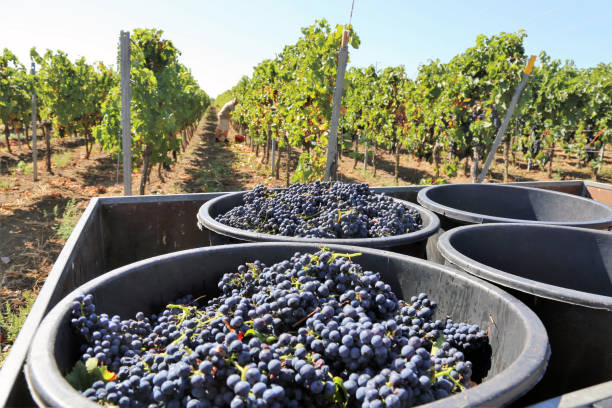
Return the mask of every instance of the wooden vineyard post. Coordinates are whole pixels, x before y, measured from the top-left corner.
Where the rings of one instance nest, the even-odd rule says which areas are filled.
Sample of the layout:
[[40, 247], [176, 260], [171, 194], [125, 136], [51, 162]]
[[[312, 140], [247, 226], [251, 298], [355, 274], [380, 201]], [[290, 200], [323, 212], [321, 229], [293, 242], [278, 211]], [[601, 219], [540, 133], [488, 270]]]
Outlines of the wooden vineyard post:
[[600, 149], [599, 150], [599, 161], [598, 165], [595, 169], [595, 177], [598, 177], [602, 170], [605, 162], [605, 141], [602, 141], [602, 144]]
[[378, 145], [376, 141], [373, 141], [372, 150], [372, 176], [376, 176], [377, 167], [376, 166], [376, 157]]
[[553, 167], [553, 163], [555, 150], [555, 140], [553, 136], [553, 141], [550, 150], [550, 156], [548, 172], [548, 178], [552, 178]]
[[521, 81], [516, 90], [513, 96], [503, 122], [499, 129], [493, 144], [489, 152], [488, 156], [480, 174], [475, 181], [478, 183], [482, 182], [495, 156], [497, 149], [508, 126], [511, 118], [521, 95], [526, 86], [527, 81], [531, 74], [536, 56], [531, 56], [527, 66], [522, 73]]
[[[37, 163], [37, 134], [36, 136], [37, 128], [37, 101], [35, 88], [33, 88], [32, 97], [32, 139], [32, 149], [33, 171], [33, 180], [38, 182]], [[31, 76], [35, 75], [35, 64], [33, 61], [31, 64]]]
[[354, 158], [353, 169], [355, 169], [358, 163], [358, 153], [359, 135], [357, 134], [356, 133], [353, 137], [353, 142]]
[[290, 183], [290, 173], [291, 153], [291, 146], [285, 132], [285, 136], [284, 136], [287, 148], [287, 156], [286, 177], [286, 187], [289, 187]]
[[268, 130], [266, 134], [266, 143], [262, 160], [262, 164], [263, 163], [267, 164], [269, 161], [270, 149], [271, 129], [270, 125], [268, 125]]
[[278, 142], [277, 140], [276, 143], [276, 148], [277, 154], [275, 168], [275, 172], [274, 177], [278, 180], [280, 176], [280, 169], [281, 165], [282, 151]]
[[271, 176], [274, 176], [275, 170], [275, 140], [272, 136], [271, 141]]
[[131, 52], [130, 35], [129, 31], [121, 31], [120, 38], [121, 58], [120, 56], [121, 72], [121, 114], [122, 136], [123, 169], [124, 191], [124, 195], [132, 195], [132, 166], [130, 108], [131, 102], [131, 85], [130, 80]]
[[509, 160], [509, 155], [511, 144], [511, 139], [510, 135], [506, 135], [504, 138], [504, 165], [503, 182], [507, 182], [509, 173], [508, 174]]
[[324, 181], [337, 180], [338, 154], [338, 130], [341, 102], [344, 86], [344, 78], [346, 67], [348, 60], [348, 49], [349, 31], [345, 29], [342, 35], [342, 41], [338, 59], [338, 65], [335, 90], [334, 90], [332, 110], [328, 140], [327, 158], [326, 163]]
[[368, 147], [368, 141], [366, 137], [364, 148], [364, 161], [363, 170], [365, 171], [367, 168]]

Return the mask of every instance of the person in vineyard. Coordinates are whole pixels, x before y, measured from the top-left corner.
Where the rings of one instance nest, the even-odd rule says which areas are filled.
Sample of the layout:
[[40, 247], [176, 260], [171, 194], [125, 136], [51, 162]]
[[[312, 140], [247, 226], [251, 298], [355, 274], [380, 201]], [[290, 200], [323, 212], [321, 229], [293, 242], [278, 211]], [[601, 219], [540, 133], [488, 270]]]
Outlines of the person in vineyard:
[[218, 123], [215, 134], [215, 141], [228, 143], [227, 134], [228, 136], [230, 115], [233, 110], [238, 102], [237, 98], [233, 98], [233, 99], [225, 104], [221, 109], [218, 114]]

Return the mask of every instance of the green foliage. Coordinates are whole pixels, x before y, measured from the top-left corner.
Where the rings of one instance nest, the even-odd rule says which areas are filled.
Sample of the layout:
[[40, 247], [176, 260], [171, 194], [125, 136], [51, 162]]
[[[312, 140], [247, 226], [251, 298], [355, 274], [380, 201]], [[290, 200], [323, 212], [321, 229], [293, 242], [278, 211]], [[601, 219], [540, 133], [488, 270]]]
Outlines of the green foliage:
[[[286, 46], [276, 58], [264, 60], [255, 68], [251, 77], [243, 77], [235, 87], [219, 96], [216, 101], [217, 106], [233, 97], [237, 97], [239, 102], [232, 114], [233, 118], [244, 128], [257, 144], [265, 145], [268, 137], [275, 139], [281, 149], [288, 145], [302, 149], [297, 168], [293, 175], [293, 181], [307, 181], [321, 178], [324, 172], [327, 147], [327, 137], [337, 70], [337, 52], [341, 45], [343, 26], [332, 28], [326, 20], [321, 20], [308, 27], [302, 28], [302, 35], [295, 44]], [[351, 46], [356, 49], [359, 45], [359, 39], [354, 32], [351, 36]]]
[[[22, 295], [26, 303], [22, 306], [15, 309], [11, 307], [10, 303], [7, 300], [4, 305], [4, 310], [0, 310], [0, 337], [4, 336], [2, 343], [10, 344], [14, 343], [15, 340], [29, 313], [37, 297], [33, 291], [24, 291]], [[4, 359], [8, 353], [0, 353], [0, 367]]]
[[[446, 63], [431, 61], [421, 66], [415, 80], [408, 79], [402, 66], [378, 69], [372, 66], [364, 68], [350, 68], [347, 72], [343, 105], [346, 109], [340, 123], [342, 134], [355, 137], [371, 146], [392, 149], [398, 154], [401, 147], [419, 158], [432, 159], [434, 151], [444, 149], [450, 153], [448, 162], [443, 164], [441, 172], [450, 177], [457, 174], [457, 161], [478, 151], [481, 157], [491, 145], [527, 61], [523, 44], [526, 33], [521, 31], [490, 36], [478, 35], [475, 45]], [[268, 136], [277, 140], [281, 147], [288, 144], [303, 150], [292, 181], [307, 181], [320, 178], [323, 171], [333, 90], [335, 83], [336, 56], [343, 27], [333, 29], [323, 20], [301, 30], [303, 35], [296, 44], [288, 46], [273, 60], [265, 60], [256, 67], [251, 77], [242, 78], [238, 84], [218, 97], [216, 103], [221, 105], [232, 97], [238, 97], [239, 103], [232, 116], [258, 144], [265, 145]], [[570, 92], [563, 109], [557, 109], [556, 115], [567, 116], [577, 109], [572, 106], [588, 106], [574, 98]], [[606, 98], [599, 97], [590, 105], [597, 113], [610, 104]], [[609, 67], [601, 65], [592, 75], [607, 74]], [[530, 80], [538, 83], [546, 78], [537, 71]], [[608, 83], [600, 80], [599, 89], [607, 89]], [[566, 79], [554, 77], [556, 82], [563, 83]], [[354, 36], [354, 46], [358, 46], [358, 38]], [[541, 73], [547, 69], [545, 60]]]
[[[57, 237], [64, 241], [68, 239], [77, 223], [81, 215], [82, 211], [79, 209], [75, 199], [73, 198], [68, 201], [66, 205], [63, 213], [61, 216], [61, 221], [57, 224], [56, 231]], [[58, 218], [57, 207], [54, 207], [54, 214], [55, 218]]]
[[116, 374], [108, 370], [108, 368], [103, 364], [98, 362], [98, 358], [90, 358], [84, 363], [80, 360], [76, 362], [72, 370], [65, 378], [74, 388], [80, 391], [84, 391], [88, 388], [95, 382], [100, 380], [106, 382], [116, 379]]
[[442, 172], [446, 177], [451, 178], [455, 177], [457, 174], [457, 167], [459, 163], [457, 159], [455, 157], [455, 159], [445, 162], [443, 166], [442, 167]]
[[[576, 154], [584, 161], [591, 161], [591, 168], [597, 173], [601, 167], [598, 153], [594, 152], [610, 141], [612, 122], [612, 64], [599, 64], [596, 68], [582, 69], [576, 68], [572, 61], [563, 62], [551, 58], [543, 51], [540, 55], [540, 65], [535, 68], [527, 88], [520, 110], [517, 145], [521, 148], [525, 157], [539, 162], [543, 166], [551, 157], [549, 149], [560, 147]], [[537, 145], [541, 150], [532, 148]]]
[[22, 160], [20, 160], [17, 164], [17, 171], [25, 175], [29, 175], [33, 173], [33, 168], [31, 164], [29, 165], [25, 162]]
[[70, 162], [72, 158], [72, 152], [67, 150], [55, 155], [53, 158], [54, 167], [58, 168], [62, 168], [68, 165]]
[[[188, 69], [178, 62], [179, 52], [169, 40], [162, 38], [163, 31], [155, 29], [135, 29], [132, 38], [134, 42], [131, 55], [132, 102], [131, 109], [132, 141], [133, 162], [137, 166], [143, 162], [141, 189], [142, 195], [150, 167], [162, 163], [170, 164], [174, 161], [168, 153], [174, 150], [180, 150], [180, 134], [190, 125], [197, 123], [210, 103], [208, 96], [200, 88]], [[120, 84], [116, 83], [109, 91], [109, 97], [101, 106], [102, 118], [101, 123], [94, 128], [94, 135], [105, 150], [116, 153], [121, 152], [121, 99]]]
[[441, 98], [444, 108], [441, 113], [453, 124], [448, 127], [448, 136], [458, 150], [470, 151], [476, 148], [486, 148], [492, 144], [496, 131], [493, 119], [504, 115], [514, 91], [520, 80], [520, 73], [526, 64], [523, 43], [526, 34], [521, 31], [517, 33], [503, 33], [489, 37], [477, 36], [476, 45], [455, 57], [447, 64], [443, 81], [444, 88]]
[[14, 342], [36, 298], [36, 294], [32, 291], [23, 291], [23, 297], [26, 302], [24, 306], [15, 309], [11, 308], [9, 301], [5, 301], [4, 310], [0, 312], [0, 327], [2, 332], [5, 333], [5, 342], [12, 343]]
[[[234, 88], [232, 88], [222, 93], [215, 98], [214, 102], [214, 106], [218, 109], [222, 107], [228, 102], [238, 95], [235, 94]], [[244, 78], [240, 80], [248, 81], [248, 77], [242, 77]]]
[[15, 179], [7, 176], [5, 177], [0, 177], [0, 191], [3, 190], [7, 190], [13, 188], [15, 185]]
[[[479, 35], [474, 45], [445, 63], [435, 60], [420, 66], [415, 80], [408, 78], [402, 66], [378, 69], [373, 66], [347, 69], [340, 128], [345, 148], [353, 138], [368, 143], [371, 154], [378, 148], [393, 150], [398, 154], [402, 148], [420, 159], [432, 160], [434, 155], [447, 158], [440, 169], [447, 178], [457, 174], [457, 161], [478, 152], [481, 159], [491, 146], [525, 66], [524, 31], [487, 36]], [[301, 37], [273, 58], [264, 60], [234, 86], [214, 99], [218, 108], [236, 96], [239, 102], [232, 114], [233, 118], [259, 146], [265, 146], [272, 138], [284, 152], [288, 146], [301, 151], [292, 180], [305, 182], [323, 178], [338, 54], [344, 27], [321, 20], [301, 30]], [[86, 139], [87, 155], [95, 139], [112, 154], [121, 154], [121, 96], [118, 72], [99, 63], [90, 65], [82, 58], [72, 62], [64, 52], [47, 50], [42, 56], [33, 48], [30, 54], [41, 70], [32, 77], [8, 49], [0, 55], [0, 122], [17, 130], [30, 120], [32, 90], [37, 91], [40, 119], [53, 121], [57, 133], [77, 133]], [[522, 151], [525, 158], [544, 164], [551, 159], [551, 148], [562, 148], [576, 155], [597, 173], [603, 165], [597, 152], [612, 138], [612, 64], [600, 64], [593, 68], [579, 69], [570, 61], [560, 62], [542, 52], [516, 112], [517, 120], [511, 120], [506, 135], [515, 135], [513, 147]], [[186, 67], [178, 61], [180, 51], [156, 29], [135, 29], [132, 37], [131, 78], [133, 82], [131, 112], [133, 165], [142, 167], [142, 194], [151, 167], [159, 163], [172, 164], [173, 159], [169, 152], [179, 150], [181, 136], [187, 128], [198, 121], [211, 102]], [[359, 48], [360, 38], [353, 32], [349, 41], [353, 48]]]
[[47, 50], [44, 55], [40, 55], [34, 47], [30, 52], [32, 58], [41, 68], [32, 80], [40, 103], [38, 110], [40, 118], [46, 120], [52, 120], [57, 133], [80, 134], [85, 138], [86, 146], [86, 155], [88, 158], [93, 144], [92, 129], [102, 121], [101, 107], [108, 95], [110, 90], [118, 81], [117, 75], [109, 68], [100, 63], [88, 65], [83, 57], [72, 63], [65, 52]]
[[16, 127], [20, 127], [27, 117], [31, 112], [30, 96], [31, 84], [31, 79], [28, 75], [24, 67], [13, 53], [5, 48], [0, 56], [0, 120], [5, 126]]
[[344, 99], [347, 109], [342, 121], [344, 129], [350, 133], [358, 135], [362, 140], [366, 140], [371, 144], [375, 143], [379, 146], [387, 148], [396, 145], [407, 144], [406, 111], [406, 95], [413, 86], [413, 82], [407, 78], [402, 66], [396, 68], [388, 67], [381, 71], [377, 71], [373, 65], [363, 69], [351, 68], [347, 74], [347, 87]]
[[433, 152], [433, 148], [440, 138], [442, 143], [449, 144], [447, 136], [452, 124], [452, 115], [447, 112], [449, 107], [442, 95], [445, 89], [445, 77], [447, 73], [446, 65], [436, 61], [430, 61], [429, 63], [420, 67], [413, 89], [409, 90], [406, 97], [406, 122], [405, 127], [409, 129], [409, 136], [406, 144], [409, 151], [417, 157], [429, 159]]
[[448, 184], [448, 183], [445, 179], [441, 178], [433, 179], [435, 178], [423, 178], [419, 181], [419, 185], [437, 185]]
[[541, 151], [536, 152], [529, 148], [538, 138], [542, 137], [546, 147], [554, 147], [557, 141], [561, 141], [567, 128], [577, 126], [576, 119], [578, 118], [579, 92], [577, 88], [577, 81], [580, 73], [571, 62], [562, 63], [558, 60], [552, 60], [546, 53], [542, 52], [539, 57], [540, 63], [533, 71], [525, 93], [525, 98], [520, 108], [521, 125], [520, 132], [520, 143], [526, 147], [525, 158], [539, 160], [543, 165], [549, 156]]
[[[520, 72], [525, 60], [522, 42], [526, 34], [519, 32], [515, 34], [502, 33], [492, 37], [478, 36], [475, 46], [456, 56], [447, 65], [434, 60], [420, 67], [415, 82], [407, 78], [403, 67], [389, 67], [379, 70], [372, 66], [365, 68], [350, 68], [347, 74], [347, 88], [344, 100], [347, 107], [342, 126], [350, 133], [358, 135], [361, 140], [386, 149], [394, 148], [397, 154], [402, 146], [418, 158], [432, 159], [434, 148], [446, 147], [454, 156], [465, 157], [476, 147], [483, 148], [491, 145], [496, 129], [493, 118], [503, 115], [520, 77]], [[442, 169], [447, 175], [456, 175], [456, 165], [453, 160]]]

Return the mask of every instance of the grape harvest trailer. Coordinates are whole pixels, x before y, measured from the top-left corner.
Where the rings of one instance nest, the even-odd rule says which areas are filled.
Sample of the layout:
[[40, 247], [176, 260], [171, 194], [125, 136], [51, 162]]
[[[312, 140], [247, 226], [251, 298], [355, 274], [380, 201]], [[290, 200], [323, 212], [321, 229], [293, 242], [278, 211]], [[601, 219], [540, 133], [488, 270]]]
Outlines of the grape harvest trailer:
[[[196, 217], [199, 208], [206, 202], [224, 193], [205, 193], [158, 196], [105, 197], [92, 199], [57, 259], [29, 315], [0, 372], [0, 407], [29, 406], [35, 405], [26, 383], [28, 368], [25, 364], [27, 350], [38, 325], [51, 308], [66, 295], [82, 284], [108, 271], [136, 261], [167, 253], [209, 245], [208, 231], [198, 229]], [[559, 181], [555, 182], [538, 182], [508, 183], [519, 185], [563, 192], [591, 198], [612, 206], [612, 185], [586, 181]], [[564, 396], [563, 401], [570, 406], [610, 406], [612, 402], [612, 381]], [[417, 192], [425, 186], [404, 186], [372, 189], [411, 202], [416, 202]], [[559, 398], [554, 402], [538, 404], [542, 407], [558, 406]]]

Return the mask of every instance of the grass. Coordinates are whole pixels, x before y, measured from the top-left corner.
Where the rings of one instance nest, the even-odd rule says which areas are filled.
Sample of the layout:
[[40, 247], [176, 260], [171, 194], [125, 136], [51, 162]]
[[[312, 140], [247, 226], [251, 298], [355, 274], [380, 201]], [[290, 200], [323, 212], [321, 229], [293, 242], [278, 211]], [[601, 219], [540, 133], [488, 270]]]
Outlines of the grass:
[[65, 150], [60, 152], [53, 155], [53, 163], [56, 168], [62, 168], [68, 165], [71, 161], [72, 156], [72, 152], [70, 151]]
[[608, 179], [612, 178], [612, 168], [606, 167], [602, 167], [599, 172], [598, 177], [599, 178], [603, 178]]
[[56, 233], [56, 237], [64, 241], [68, 239], [77, 223], [82, 213], [78, 206], [75, 198], [71, 198], [67, 203], [62, 214], [59, 214], [59, 206], [55, 204], [52, 215], [45, 210], [43, 210], [43, 217], [47, 219], [51, 218], [54, 222], [52, 227]]
[[8, 177], [4, 177], [0, 178], [0, 190], [6, 190], [10, 189], [15, 186], [15, 180], [7, 176]]
[[[9, 138], [9, 139], [17, 141], [19, 140], [20, 136], [16, 133], [11, 132]], [[21, 139], [25, 145], [25, 134], [22, 133], [21, 136]], [[31, 138], [31, 133], [30, 136]]]
[[33, 172], [33, 167], [32, 163], [26, 163], [22, 160], [18, 162], [17, 167], [17, 171], [22, 173], [25, 175], [31, 175]]
[[51, 216], [54, 223], [52, 228], [55, 230], [55, 236], [60, 239], [66, 241], [79, 220], [83, 211], [77, 205], [76, 199], [72, 198], [67, 202], [61, 217], [59, 213], [59, 206], [56, 204], [53, 208], [53, 214], [49, 214], [46, 210], [43, 210], [43, 217], [48, 220]]
[[[57, 237], [65, 241], [69, 237], [77, 223], [80, 217], [82, 212], [78, 207], [75, 199], [71, 198], [67, 203], [63, 213], [60, 220], [56, 226], [56, 233]], [[56, 205], [54, 208], [54, 216], [56, 220], [61, 217], [58, 217], [58, 208]]]
[[222, 190], [223, 184], [221, 178], [224, 173], [224, 169], [221, 167], [214, 167], [207, 169], [201, 169], [197, 171], [196, 176], [196, 183], [202, 185], [205, 191], [209, 192], [216, 191], [218, 189]]
[[[5, 303], [4, 310], [0, 310], [0, 337], [2, 340], [0, 343], [5, 344], [13, 344], [20, 330], [24, 323], [37, 296], [35, 292], [31, 291], [26, 291], [22, 293], [26, 303], [24, 306], [13, 308], [7, 300]], [[5, 359], [8, 354], [8, 350], [4, 351], [0, 351], [0, 365], [1, 367]]]
[[375, 184], [376, 182], [380, 182], [381, 178], [380, 174], [381, 174], [382, 170], [378, 169], [379, 173], [377, 176], [373, 176], [372, 172], [372, 168], [371, 165], [368, 165], [368, 168], [364, 170], [363, 166], [359, 167], [359, 163], [356, 170], [358, 175], [368, 183], [378, 185], [380, 184]]

